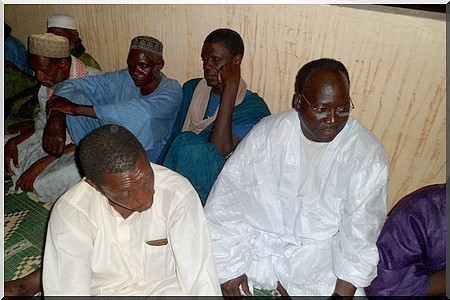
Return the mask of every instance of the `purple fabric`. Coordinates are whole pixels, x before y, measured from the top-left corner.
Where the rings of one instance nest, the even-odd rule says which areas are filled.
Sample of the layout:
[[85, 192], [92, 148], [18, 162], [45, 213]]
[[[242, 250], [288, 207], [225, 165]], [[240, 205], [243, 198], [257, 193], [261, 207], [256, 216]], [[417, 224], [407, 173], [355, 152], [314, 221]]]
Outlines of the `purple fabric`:
[[367, 296], [426, 296], [428, 277], [433, 273], [446, 267], [446, 223], [445, 219], [446, 203], [446, 184], [441, 185], [433, 185], [424, 187], [406, 196], [393, 208], [386, 221], [377, 242], [380, 258], [377, 270], [379, 274], [366, 289]]

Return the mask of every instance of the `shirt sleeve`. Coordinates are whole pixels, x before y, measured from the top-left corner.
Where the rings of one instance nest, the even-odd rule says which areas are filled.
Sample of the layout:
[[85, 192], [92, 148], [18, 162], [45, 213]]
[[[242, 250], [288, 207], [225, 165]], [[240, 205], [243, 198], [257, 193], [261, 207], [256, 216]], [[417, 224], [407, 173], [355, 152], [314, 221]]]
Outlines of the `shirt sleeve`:
[[93, 247], [93, 241], [90, 233], [93, 226], [84, 215], [68, 204], [62, 202], [55, 205], [50, 216], [47, 234], [43, 264], [43, 288], [45, 295], [49, 296], [54, 295], [90, 295], [91, 289], [91, 271], [90, 267]]
[[177, 114], [182, 98], [181, 88], [168, 89], [168, 88], [153, 96], [143, 99], [132, 99], [126, 102], [98, 105], [94, 105], [94, 110], [98, 118], [105, 124], [116, 124], [132, 128], [137, 132], [141, 130], [147, 130], [147, 134], [154, 135], [155, 140], [159, 138], [158, 130], [148, 130], [149, 128], [163, 128], [168, 120], [173, 120], [169, 130], [171, 130]]
[[123, 81], [122, 77], [123, 69], [122, 71], [110, 72], [98, 75], [81, 78], [70, 79], [65, 81], [58, 86], [55, 92], [56, 95], [66, 98], [75, 104], [84, 105], [101, 105], [112, 101], [116, 96], [117, 83]]
[[182, 292], [186, 295], [221, 295], [221, 291], [216, 272], [212, 251], [211, 238], [201, 204], [200, 200], [194, 190], [192, 189], [178, 202], [169, 217], [169, 234], [174, 254], [177, 269], [176, 272]]
[[98, 105], [94, 105], [94, 110], [101, 124], [117, 124], [123, 126], [132, 132], [144, 146], [151, 161], [157, 161], [160, 154], [171, 133], [183, 97], [181, 87], [176, 81], [170, 79], [170, 82], [166, 82], [157, 93], [149, 95], [148, 97], [140, 99], [131, 99], [128, 101], [118, 103]]
[[376, 243], [379, 234], [386, 217], [388, 166], [384, 151], [381, 147], [366, 153], [370, 161], [365, 163], [359, 170], [350, 175], [349, 179], [347, 199], [343, 201], [341, 224], [338, 232], [332, 240], [332, 248], [333, 270], [337, 277], [350, 283], [357, 287], [367, 287], [376, 276], [376, 269], [379, 259]]

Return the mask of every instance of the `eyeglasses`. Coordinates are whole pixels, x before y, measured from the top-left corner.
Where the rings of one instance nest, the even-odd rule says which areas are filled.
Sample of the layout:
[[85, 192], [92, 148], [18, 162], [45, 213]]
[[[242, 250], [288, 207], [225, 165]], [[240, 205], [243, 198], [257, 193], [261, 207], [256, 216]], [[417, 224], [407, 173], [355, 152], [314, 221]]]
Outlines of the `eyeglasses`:
[[298, 95], [305, 100], [310, 107], [311, 109], [317, 117], [321, 118], [325, 118], [331, 115], [332, 110], [335, 110], [337, 116], [340, 117], [348, 117], [350, 114], [350, 110], [354, 109], [354, 105], [350, 97], [350, 106], [340, 107], [335, 108], [327, 107], [313, 107], [306, 97], [305, 97], [303, 93], [298, 94]]

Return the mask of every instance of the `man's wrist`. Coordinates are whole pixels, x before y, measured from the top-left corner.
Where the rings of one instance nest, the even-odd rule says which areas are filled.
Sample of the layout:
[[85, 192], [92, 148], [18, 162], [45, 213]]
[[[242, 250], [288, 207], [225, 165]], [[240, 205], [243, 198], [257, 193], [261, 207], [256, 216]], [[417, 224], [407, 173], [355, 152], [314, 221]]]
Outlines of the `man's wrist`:
[[332, 300], [345, 300], [345, 298], [337, 293], [335, 292], [333, 292], [331, 296], [327, 299]]

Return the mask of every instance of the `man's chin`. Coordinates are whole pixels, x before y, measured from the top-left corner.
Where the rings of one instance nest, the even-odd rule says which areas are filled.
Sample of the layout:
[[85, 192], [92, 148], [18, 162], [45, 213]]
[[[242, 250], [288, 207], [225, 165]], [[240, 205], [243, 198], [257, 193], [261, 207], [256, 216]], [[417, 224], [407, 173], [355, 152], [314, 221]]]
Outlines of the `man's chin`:
[[219, 84], [217, 80], [212, 80], [214, 81], [206, 79], [207, 86], [212, 87], [214, 87], [218, 85]]

